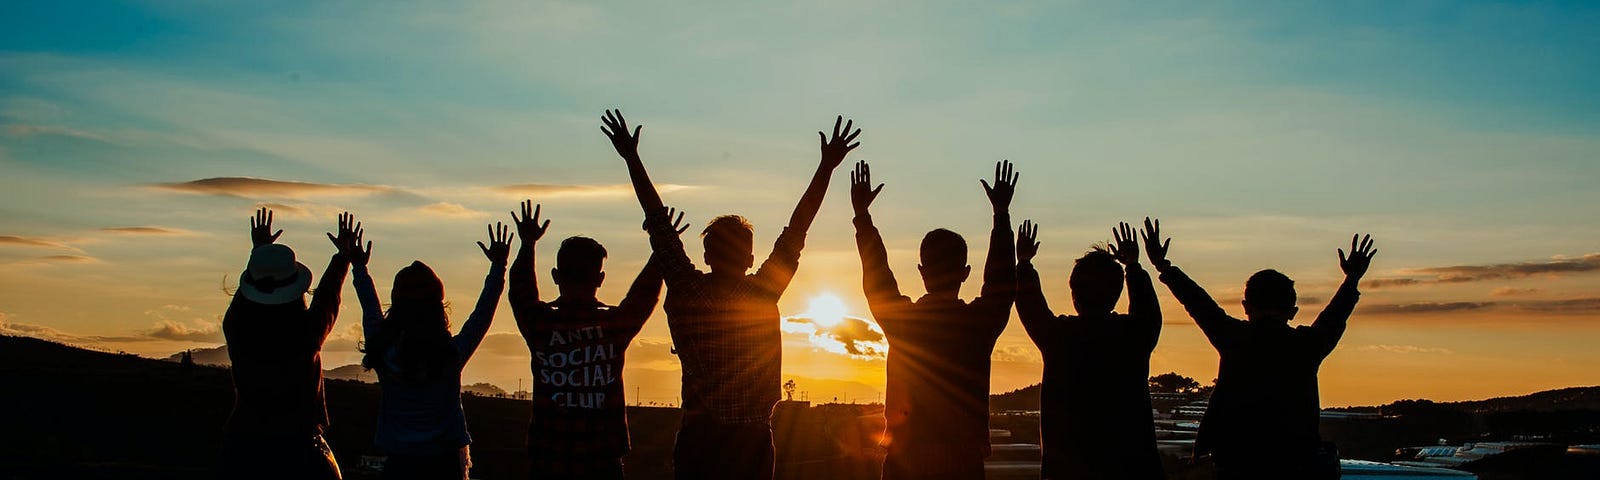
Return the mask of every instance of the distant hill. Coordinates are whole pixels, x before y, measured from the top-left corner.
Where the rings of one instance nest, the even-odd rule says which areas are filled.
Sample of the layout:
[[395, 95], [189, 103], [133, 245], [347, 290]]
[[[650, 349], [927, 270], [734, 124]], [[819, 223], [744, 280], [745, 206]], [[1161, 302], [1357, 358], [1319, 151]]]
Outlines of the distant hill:
[[[366, 383], [377, 383], [377, 375], [358, 364], [351, 364], [329, 369], [324, 369], [324, 379], [350, 380]], [[190, 350], [195, 364], [223, 367], [231, 366], [227, 345], [217, 347], [194, 349]], [[181, 362], [181, 351], [163, 359], [170, 362]]]
[[[1417, 403], [1422, 402], [1470, 414], [1479, 414], [1520, 411], [1533, 412], [1555, 412], [1589, 410], [1600, 411], [1600, 386], [1574, 387], [1538, 392], [1521, 396], [1499, 397], [1481, 400], [1450, 402], [1434, 402], [1423, 400], [1403, 400], [1379, 406], [1336, 407], [1329, 410], [1370, 412], [1403, 410]], [[1004, 393], [990, 395], [991, 411], [1024, 410], [1039, 410], [1041, 385], [1035, 384], [1030, 386]]]
[[[116, 478], [121, 479], [213, 479], [223, 429], [234, 401], [229, 370], [205, 366], [186, 367], [177, 362], [86, 350], [44, 340], [0, 335], [0, 379], [6, 384], [0, 398], [0, 422], [0, 479]], [[802, 405], [777, 408], [773, 418], [778, 480], [877, 480], [883, 455], [876, 445], [882, 426], [881, 408], [865, 405]], [[531, 412], [530, 401], [467, 395], [462, 400], [472, 438], [473, 479], [528, 479], [526, 438]], [[363, 458], [380, 455], [372, 444], [380, 393], [377, 385], [329, 378], [325, 385], [330, 425], [325, 433], [348, 480], [376, 478], [360, 468]], [[672, 448], [682, 412], [676, 408], [628, 407], [627, 414], [633, 450], [624, 458], [628, 479], [671, 479]], [[480, 385], [479, 391], [496, 392]]]
[[1530, 411], [1541, 412], [1583, 410], [1600, 410], [1600, 386], [1566, 388], [1539, 392], [1521, 396], [1492, 398], [1483, 400], [1456, 402], [1447, 402], [1447, 404], [1472, 413], [1482, 413], [1516, 411]]
[[1035, 411], [1040, 410], [1042, 385], [1034, 384], [1026, 387], [1001, 394], [990, 394], [990, 412], [1019, 411]]
[[324, 371], [324, 379], [351, 380], [366, 383], [377, 383], [378, 381], [376, 373], [358, 364], [351, 364]]
[[[219, 347], [190, 349], [194, 362], [200, 365], [227, 366], [231, 365], [231, 361], [228, 355], [227, 347], [224, 345]], [[164, 359], [173, 362], [180, 362], [181, 358], [182, 352], [178, 352]]]

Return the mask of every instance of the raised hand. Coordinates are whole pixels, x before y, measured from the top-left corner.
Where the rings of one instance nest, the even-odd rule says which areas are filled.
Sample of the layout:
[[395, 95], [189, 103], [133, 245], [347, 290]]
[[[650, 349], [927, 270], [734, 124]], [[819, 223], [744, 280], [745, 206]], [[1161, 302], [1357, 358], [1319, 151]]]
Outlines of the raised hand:
[[[665, 206], [658, 210], [658, 214], [664, 215], [664, 220], [670, 222], [670, 226], [676, 234], [680, 235], [689, 228], [689, 224], [683, 222], [684, 217], [684, 213], [678, 211], [674, 208]], [[654, 216], [647, 216], [643, 226], [648, 231], [651, 227], [651, 222], [656, 220]]]
[[[821, 149], [821, 160], [820, 169], [832, 170], [841, 164], [849, 152], [859, 146], [859, 142], [851, 143], [861, 133], [861, 129], [853, 129], [853, 120], [845, 121], [840, 114], [836, 119], [831, 138], [818, 130]], [[844, 122], [842, 131], [841, 122]]]
[[672, 207], [667, 207], [666, 217], [671, 220], [671, 226], [675, 233], [679, 235], [683, 233], [689, 228], [689, 224], [684, 222], [684, 213], [678, 211]]
[[327, 237], [336, 247], [338, 254], [354, 265], [366, 265], [370, 257], [372, 245], [370, 241], [366, 242], [365, 249], [363, 249], [362, 242], [364, 230], [359, 222], [354, 221], [353, 215], [348, 212], [343, 212], [339, 217], [337, 237], [332, 233], [327, 233]]
[[1147, 217], [1144, 221], [1144, 238], [1145, 250], [1151, 261], [1158, 269], [1164, 268], [1172, 263], [1166, 259], [1166, 257], [1170, 244], [1170, 237], [1163, 242], [1160, 237], [1159, 226], [1159, 221]]
[[1113, 229], [1114, 242], [1110, 247], [1110, 253], [1125, 266], [1133, 266], [1138, 264], [1139, 258], [1139, 246], [1135, 229], [1125, 222], [1119, 222], [1119, 226]]
[[505, 264], [510, 255], [510, 243], [515, 236], [506, 225], [497, 221], [494, 225], [487, 226], [490, 244], [486, 246], [482, 241], [476, 243], [485, 255], [492, 263]]
[[1019, 264], [1031, 262], [1031, 259], [1036, 256], [1040, 245], [1038, 241], [1038, 225], [1031, 222], [1031, 220], [1025, 220], [1019, 227], [1017, 234], [1016, 246], [1017, 260]]
[[1350, 251], [1348, 257], [1343, 249], [1339, 249], [1340, 267], [1349, 279], [1358, 280], [1367, 272], [1372, 258], [1377, 252], [1369, 235], [1356, 234], [1352, 236]]
[[618, 108], [617, 110], [606, 110], [606, 114], [602, 118], [604, 125], [601, 130], [611, 141], [617, 153], [626, 159], [638, 159], [638, 146], [642, 125], [635, 125], [630, 135], [628, 128], [628, 124]]
[[521, 217], [519, 218], [517, 212], [511, 212], [517, 233], [522, 237], [525, 244], [532, 244], [538, 241], [546, 232], [550, 222], [546, 219], [541, 224], [540, 220], [542, 205], [534, 205], [531, 200], [525, 200], [521, 205]]
[[257, 247], [273, 243], [283, 234], [281, 229], [274, 233], [272, 230], [273, 212], [266, 208], [260, 208], [251, 219], [251, 238], [253, 247]]
[[858, 161], [854, 169], [851, 173], [851, 184], [850, 189], [852, 205], [856, 216], [865, 216], [868, 212], [868, 208], [882, 189], [884, 185], [880, 183], [877, 187], [871, 187], [870, 166], [864, 161]]
[[997, 163], [995, 169], [995, 183], [992, 187], [986, 180], [979, 179], [996, 213], [1007, 211], [1014, 195], [1016, 184], [1020, 175], [1014, 172], [1012, 164], [1007, 159]]

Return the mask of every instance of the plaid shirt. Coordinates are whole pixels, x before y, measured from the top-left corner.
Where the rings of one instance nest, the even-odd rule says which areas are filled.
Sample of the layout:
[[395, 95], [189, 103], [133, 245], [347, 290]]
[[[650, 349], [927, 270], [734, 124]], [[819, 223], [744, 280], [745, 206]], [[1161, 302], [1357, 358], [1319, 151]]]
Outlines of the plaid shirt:
[[630, 447], [622, 373], [626, 349], [655, 308], [661, 289], [660, 276], [651, 262], [642, 270], [619, 305], [614, 308], [592, 299], [574, 301], [563, 297], [549, 303], [538, 300], [531, 255], [525, 258], [520, 254], [512, 269], [510, 302], [520, 331], [533, 356], [533, 412], [528, 431], [527, 444], [535, 473], [581, 475], [608, 464], [614, 467]]
[[777, 302], [793, 277], [804, 242], [804, 232], [785, 229], [776, 241], [772, 252], [755, 273], [730, 282], [717, 279], [695, 268], [684, 251], [682, 242], [662, 215], [651, 215], [646, 226], [668, 290], [664, 306], [673, 340], [682, 364], [683, 406], [686, 418], [701, 418], [725, 424], [769, 423], [772, 410], [780, 398], [781, 350], [780, 318]]

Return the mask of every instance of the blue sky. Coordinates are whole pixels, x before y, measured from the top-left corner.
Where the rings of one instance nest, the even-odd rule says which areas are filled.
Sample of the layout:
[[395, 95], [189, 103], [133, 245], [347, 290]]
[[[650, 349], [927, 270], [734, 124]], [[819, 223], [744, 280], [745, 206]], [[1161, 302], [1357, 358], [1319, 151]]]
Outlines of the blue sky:
[[[866, 129], [858, 153], [888, 185], [876, 209], [902, 283], [915, 292], [915, 241], [930, 227], [952, 227], [981, 249], [988, 221], [977, 179], [1004, 157], [1024, 174], [1013, 217], [1041, 222], [1047, 292], [1063, 310], [1069, 261], [1118, 221], [1160, 215], [1175, 237], [1174, 258], [1225, 297], [1252, 271], [1271, 265], [1300, 279], [1304, 295], [1323, 298], [1339, 277], [1331, 251], [1356, 230], [1375, 234], [1383, 250], [1374, 276], [1402, 278], [1434, 267], [1562, 262], [1600, 251], [1597, 217], [1600, 137], [1600, 6], [1583, 3], [1388, 2], [987, 2], [835, 2], [774, 4], [518, 2], [432, 3], [19, 2], [0, 4], [0, 311], [8, 325], [48, 326], [62, 334], [128, 340], [180, 324], [201, 344], [227, 299], [218, 290], [245, 260], [244, 218], [257, 203], [279, 205], [287, 240], [312, 264], [330, 253], [321, 235], [343, 209], [363, 217], [378, 246], [378, 279], [414, 258], [434, 263], [463, 305], [483, 270], [472, 241], [526, 195], [544, 203], [557, 237], [589, 233], [610, 246], [612, 279], [629, 278], [646, 253], [624, 171], [598, 130], [601, 109], [619, 106], [645, 127], [643, 152], [657, 182], [681, 185], [666, 196], [696, 223], [730, 210], [751, 217], [762, 247], [778, 232], [816, 159], [813, 133], [841, 112]], [[1594, 294], [1595, 278], [1584, 271], [1372, 291], [1365, 302], [1386, 305], [1502, 302], [1471, 323], [1449, 314], [1374, 314], [1372, 330], [1354, 330], [1348, 363], [1331, 365], [1334, 401], [1379, 401], [1406, 395], [1463, 396], [1574, 383], [1578, 371], [1475, 387], [1419, 384], [1414, 378], [1367, 386], [1338, 372], [1404, 360], [1423, 377], [1471, 360], [1522, 365], [1492, 335], [1552, 347], [1539, 362], [1588, 359], [1564, 339], [1594, 331], [1597, 309], [1536, 313], [1507, 306], [1501, 292], [1518, 291], [1522, 303], [1585, 300]], [[796, 313], [820, 292], [834, 292], [863, 316], [843, 171], [838, 173], [808, 245], [806, 261], [782, 307]], [[1154, 367], [1208, 376], [1215, 359], [1191, 327], [1173, 324]], [[997, 367], [996, 388], [1021, 386], [1037, 375], [1026, 337], [1015, 327], [1001, 340], [1018, 362]], [[254, 177], [334, 186], [199, 192], [175, 184], [214, 177]], [[790, 359], [806, 376], [872, 384], [846, 369], [881, 371], [881, 364], [827, 363], [820, 354]], [[151, 355], [188, 345], [165, 338], [114, 344]], [[653, 322], [645, 337], [665, 339], [664, 322]], [[615, 298], [626, 284], [615, 280], [601, 294]], [[514, 332], [507, 313], [494, 331]], [[1187, 321], [1173, 303], [1168, 322]]]

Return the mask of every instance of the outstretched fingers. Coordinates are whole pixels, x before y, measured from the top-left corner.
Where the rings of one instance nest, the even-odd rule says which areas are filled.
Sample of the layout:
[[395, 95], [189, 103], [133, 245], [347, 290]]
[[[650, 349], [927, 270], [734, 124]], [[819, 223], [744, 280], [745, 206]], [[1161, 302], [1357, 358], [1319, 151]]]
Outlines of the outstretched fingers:
[[683, 233], [689, 228], [689, 224], [683, 222], [684, 218], [684, 212], [681, 212], [672, 207], [667, 207], [666, 211], [666, 215], [671, 224], [672, 229], [679, 235]]

